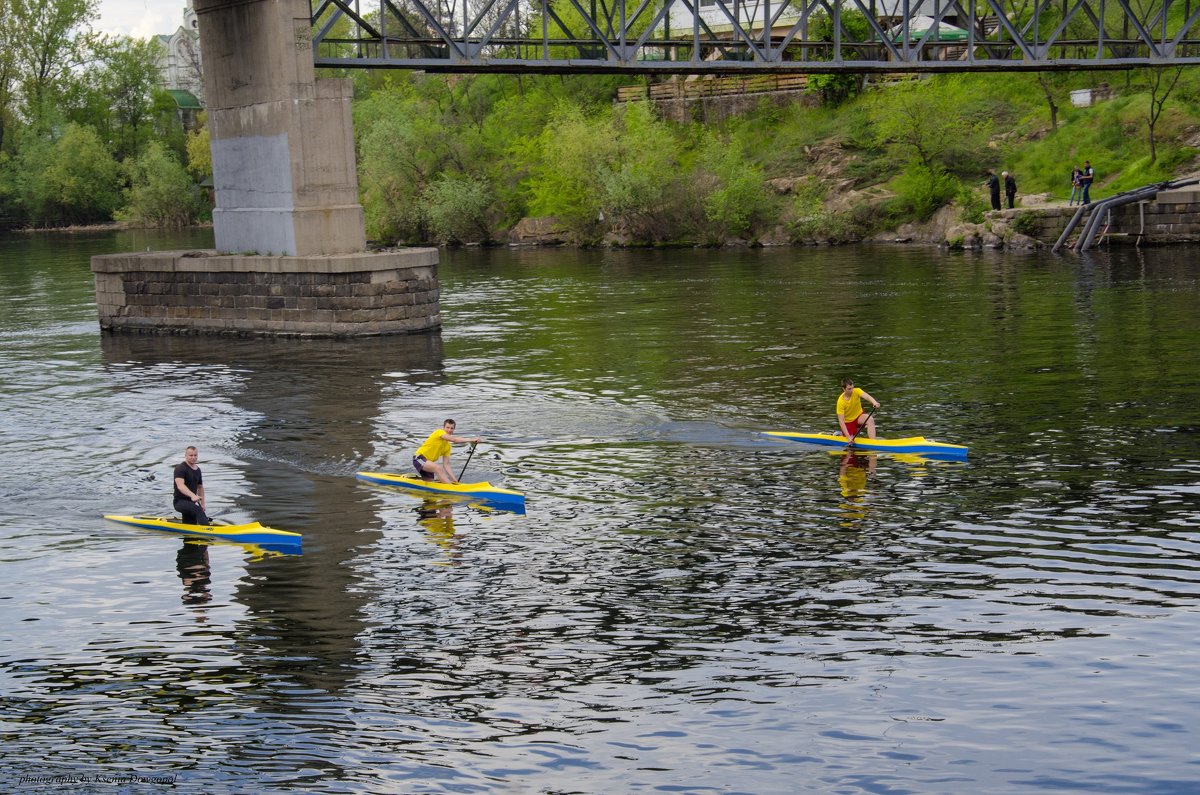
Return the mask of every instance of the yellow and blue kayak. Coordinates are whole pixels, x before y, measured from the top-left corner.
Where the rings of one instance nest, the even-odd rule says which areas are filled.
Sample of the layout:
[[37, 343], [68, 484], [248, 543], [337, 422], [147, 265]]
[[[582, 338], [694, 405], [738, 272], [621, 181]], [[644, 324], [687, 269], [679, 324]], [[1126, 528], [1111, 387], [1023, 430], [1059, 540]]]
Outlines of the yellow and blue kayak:
[[[870, 450], [890, 453], [913, 454], [928, 458], [947, 460], [966, 460], [968, 451], [966, 446], [956, 445], [938, 442], [921, 437], [912, 437], [897, 439], [868, 438], [860, 436], [853, 441], [853, 448], [857, 450]], [[797, 442], [827, 447], [835, 447], [844, 448], [850, 445], [850, 440], [843, 435], [784, 432], [767, 432], [765, 435]]]
[[413, 476], [374, 472], [357, 472], [356, 477], [361, 480], [376, 484], [412, 490], [427, 495], [431, 493], [468, 500], [476, 500], [495, 507], [515, 512], [523, 513], [525, 508], [525, 495], [519, 492], [494, 486], [488, 482], [449, 484], [431, 480], [426, 480]]
[[302, 534], [266, 527], [257, 522], [237, 525], [227, 524], [199, 525], [185, 524], [174, 518], [139, 516], [105, 515], [104, 519], [130, 526], [176, 533], [191, 536], [215, 538], [243, 544], [256, 544], [275, 547], [284, 546], [300, 546], [302, 539]]

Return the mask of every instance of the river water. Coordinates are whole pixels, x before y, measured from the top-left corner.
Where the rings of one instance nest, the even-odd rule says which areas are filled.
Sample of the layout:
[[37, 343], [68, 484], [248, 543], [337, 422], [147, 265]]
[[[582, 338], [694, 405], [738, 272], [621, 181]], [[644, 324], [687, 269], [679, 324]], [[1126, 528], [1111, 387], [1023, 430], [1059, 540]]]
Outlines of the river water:
[[[183, 239], [132, 234], [0, 239], [0, 302], [0, 627], [0, 790], [49, 792], [680, 793], [1200, 792], [1196, 637], [1200, 627], [1200, 299], [1196, 249], [1121, 251], [1087, 258], [882, 248], [659, 252], [473, 251], [447, 253], [441, 269], [444, 330], [433, 335], [345, 342], [101, 335], [96, 319], [88, 257], [112, 251], [212, 245], [204, 231]], [[429, 501], [356, 481], [359, 469], [405, 471], [412, 448], [450, 415], [462, 434], [485, 436], [466, 472], [527, 493], [526, 515]], [[281, 555], [231, 544], [200, 545], [103, 521], [103, 513], [168, 513], [171, 471], [187, 444], [198, 445], [212, 513], [303, 533], [303, 554]], [[878, 399], [880, 436], [920, 435], [971, 446], [967, 463], [829, 452], [762, 436], [766, 430], [830, 431], [843, 372]]]

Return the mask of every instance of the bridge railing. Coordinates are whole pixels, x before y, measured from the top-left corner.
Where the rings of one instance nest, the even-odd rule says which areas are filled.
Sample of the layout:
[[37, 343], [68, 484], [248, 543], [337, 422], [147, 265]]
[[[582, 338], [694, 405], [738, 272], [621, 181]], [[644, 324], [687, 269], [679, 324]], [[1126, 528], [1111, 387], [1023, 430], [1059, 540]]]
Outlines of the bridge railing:
[[1153, 67], [1200, 64], [1200, 0], [790, 0], [463, 0], [311, 0], [315, 62], [321, 67], [402, 68], [431, 71], [594, 72], [662, 73], [1016, 71]]

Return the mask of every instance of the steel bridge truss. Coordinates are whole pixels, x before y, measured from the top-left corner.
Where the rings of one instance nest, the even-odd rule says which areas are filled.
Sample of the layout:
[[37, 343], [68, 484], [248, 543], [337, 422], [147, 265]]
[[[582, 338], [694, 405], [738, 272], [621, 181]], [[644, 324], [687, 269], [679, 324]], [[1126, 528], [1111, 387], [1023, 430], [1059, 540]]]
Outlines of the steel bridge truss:
[[667, 73], [1027, 71], [1181, 66], [1200, 63], [1200, 0], [789, 0], [616, 0], [310, 0], [316, 66], [342, 68], [399, 68], [446, 72]]

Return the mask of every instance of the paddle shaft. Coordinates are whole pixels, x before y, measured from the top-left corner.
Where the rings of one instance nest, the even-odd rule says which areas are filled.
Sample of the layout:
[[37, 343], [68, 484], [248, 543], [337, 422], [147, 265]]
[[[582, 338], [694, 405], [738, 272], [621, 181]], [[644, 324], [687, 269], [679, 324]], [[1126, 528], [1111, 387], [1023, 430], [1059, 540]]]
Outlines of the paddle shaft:
[[462, 469], [457, 477], [460, 482], [463, 476], [471, 458], [476, 447], [476, 443], [473, 442], [470, 447], [469, 453]]
[[867, 413], [866, 420], [859, 424], [853, 436], [851, 436], [848, 442], [848, 445], [852, 445], [857, 437], [866, 426], [867, 423], [873, 415], [877, 407], [874, 407]]

